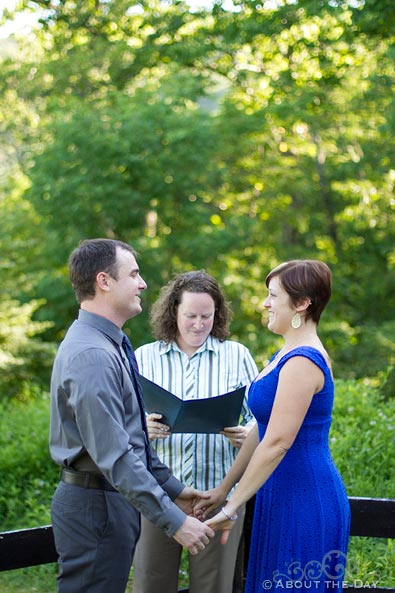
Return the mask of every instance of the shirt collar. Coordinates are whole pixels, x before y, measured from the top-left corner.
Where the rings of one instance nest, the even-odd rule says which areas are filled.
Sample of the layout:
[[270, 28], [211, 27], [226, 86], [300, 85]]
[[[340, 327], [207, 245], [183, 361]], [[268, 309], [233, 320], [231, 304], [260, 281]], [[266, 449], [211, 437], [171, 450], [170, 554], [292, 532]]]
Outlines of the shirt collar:
[[99, 315], [80, 309], [78, 316], [78, 320], [88, 325], [97, 329], [105, 334], [113, 340], [117, 344], [120, 346], [122, 343], [123, 332], [120, 328], [108, 319]]
[[[211, 335], [209, 335], [205, 342], [202, 345], [194, 354], [200, 353], [206, 351], [212, 351], [217, 354], [219, 350], [219, 340]], [[172, 351], [182, 352], [175, 341], [165, 342], [161, 341], [159, 345], [159, 353], [162, 355], [166, 354]]]

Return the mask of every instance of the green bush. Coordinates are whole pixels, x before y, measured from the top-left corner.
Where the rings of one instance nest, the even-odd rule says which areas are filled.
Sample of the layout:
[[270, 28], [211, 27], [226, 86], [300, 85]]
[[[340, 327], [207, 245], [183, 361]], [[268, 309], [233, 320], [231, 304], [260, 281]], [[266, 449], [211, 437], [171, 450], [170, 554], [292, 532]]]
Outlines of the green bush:
[[[335, 385], [336, 389], [332, 428], [330, 438], [332, 454], [344, 480], [349, 496], [356, 496], [378, 498], [395, 498], [395, 485], [393, 463], [395, 456], [395, 398], [386, 399], [377, 388], [374, 380], [366, 380], [354, 381], [336, 380]], [[350, 584], [357, 583], [358, 586], [377, 583], [381, 586], [395, 587], [394, 569], [395, 561], [395, 541], [388, 539], [352, 537], [350, 541], [347, 566], [347, 579]]]
[[[335, 362], [335, 376], [344, 379], [361, 379], [368, 375], [372, 377], [382, 374], [386, 375], [389, 368], [395, 363], [395, 343], [393, 339], [395, 328], [395, 321], [388, 321], [375, 325], [371, 323], [353, 327], [343, 320], [340, 324], [337, 320], [328, 322], [324, 320], [320, 326], [320, 334], [327, 348]], [[388, 396], [395, 397], [395, 382], [392, 378], [385, 388]], [[383, 376], [382, 386], [384, 387], [385, 376]]]
[[385, 400], [375, 386], [374, 381], [365, 379], [356, 381], [336, 380], [336, 393], [332, 427], [330, 437], [332, 454], [343, 477], [349, 496], [395, 498], [395, 485], [393, 463], [395, 456], [395, 399]]
[[45, 395], [22, 403], [17, 399], [9, 402], [5, 401], [0, 403], [0, 474], [2, 478], [0, 482], [0, 529], [5, 530], [30, 527], [50, 523], [49, 503], [58, 479], [59, 471], [50, 458], [48, 448], [49, 396]]

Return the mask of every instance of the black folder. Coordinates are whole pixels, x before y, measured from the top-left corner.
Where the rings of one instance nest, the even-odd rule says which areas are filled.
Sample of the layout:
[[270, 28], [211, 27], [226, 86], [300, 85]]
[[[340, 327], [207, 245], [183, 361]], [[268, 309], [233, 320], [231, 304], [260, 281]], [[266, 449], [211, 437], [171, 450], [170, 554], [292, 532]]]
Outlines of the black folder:
[[161, 422], [168, 425], [173, 433], [217, 433], [225, 427], [235, 426], [239, 424], [242, 405], [246, 387], [244, 386], [228, 393], [210, 398], [187, 400], [182, 400], [170, 392], [144, 377], [140, 376], [146, 411], [150, 413], [157, 413], [162, 414]]

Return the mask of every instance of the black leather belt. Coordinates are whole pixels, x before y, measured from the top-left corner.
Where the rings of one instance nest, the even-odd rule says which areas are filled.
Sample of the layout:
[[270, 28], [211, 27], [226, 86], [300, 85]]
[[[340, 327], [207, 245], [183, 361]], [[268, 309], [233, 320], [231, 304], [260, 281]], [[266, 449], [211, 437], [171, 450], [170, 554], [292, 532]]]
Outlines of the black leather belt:
[[69, 468], [63, 467], [61, 471], [61, 480], [66, 483], [89, 489], [97, 489], [116, 492], [116, 489], [102, 476], [91, 472], [77, 471]]

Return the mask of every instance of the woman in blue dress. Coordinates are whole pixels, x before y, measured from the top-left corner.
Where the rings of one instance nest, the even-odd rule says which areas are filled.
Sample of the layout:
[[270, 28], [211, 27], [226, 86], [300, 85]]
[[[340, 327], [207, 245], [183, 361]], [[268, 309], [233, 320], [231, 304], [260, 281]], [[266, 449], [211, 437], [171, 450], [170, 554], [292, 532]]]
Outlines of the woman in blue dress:
[[207, 521], [212, 528], [223, 530], [222, 541], [225, 543], [240, 506], [256, 494], [255, 510], [245, 593], [258, 593], [264, 590], [341, 591], [344, 577], [350, 524], [350, 509], [345, 487], [331, 456], [328, 441], [334, 395], [334, 385], [329, 357], [317, 334], [317, 324], [331, 294], [331, 274], [327, 265], [317, 260], [293, 260], [280, 265], [270, 272], [265, 280], [269, 292], [264, 306], [268, 312], [268, 329], [284, 338], [284, 344], [254, 381], [249, 389], [249, 405], [257, 420], [257, 425], [248, 435], [231, 469], [219, 487], [211, 492], [210, 506], [205, 503], [204, 517], [225, 501], [233, 485], [237, 486], [221, 511]]

